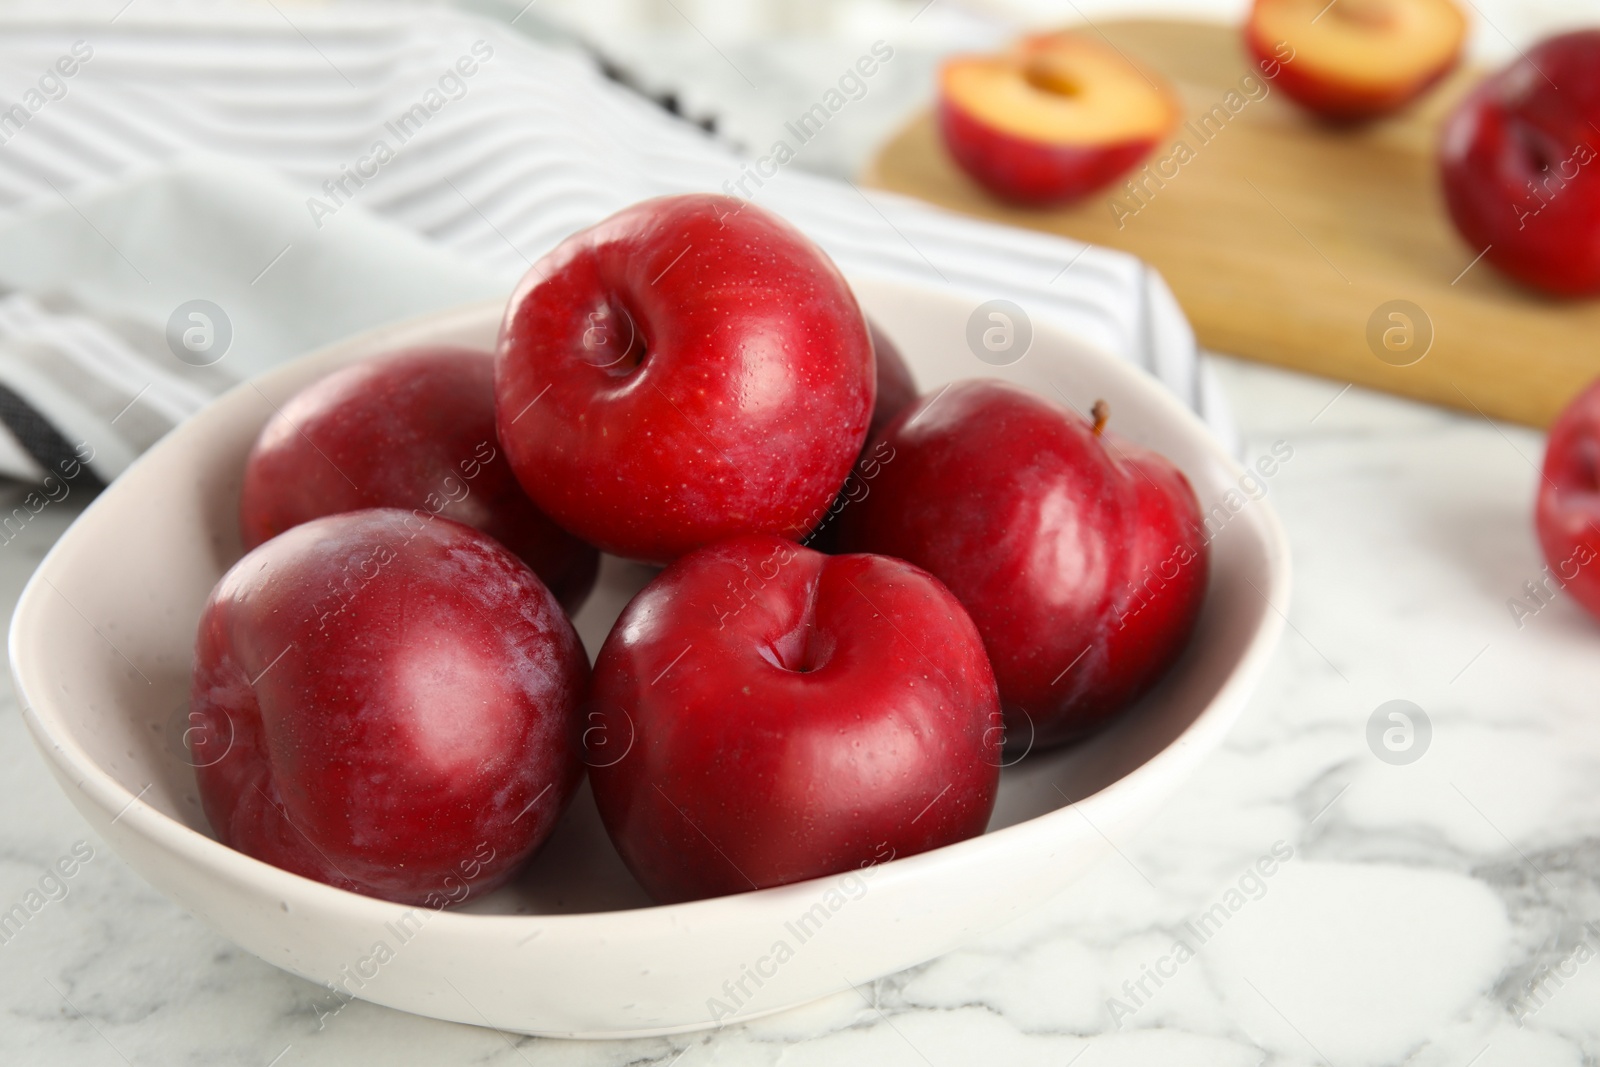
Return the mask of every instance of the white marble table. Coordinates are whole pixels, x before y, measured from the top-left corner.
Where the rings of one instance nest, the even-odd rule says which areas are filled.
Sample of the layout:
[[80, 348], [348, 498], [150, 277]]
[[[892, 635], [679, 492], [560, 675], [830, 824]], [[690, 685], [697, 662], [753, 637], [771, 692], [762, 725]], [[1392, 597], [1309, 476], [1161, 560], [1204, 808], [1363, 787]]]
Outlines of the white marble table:
[[[1294, 375], [1226, 361], [1219, 365], [1253, 456], [1281, 439], [1294, 451], [1268, 490], [1294, 545], [1297, 587], [1283, 643], [1249, 710], [1224, 746], [1142, 834], [1118, 841], [1116, 856], [1043, 910], [955, 954], [812, 1006], [714, 1033], [630, 1042], [572, 1043], [531, 1039], [418, 1018], [358, 1002], [319, 1020], [320, 990], [232, 946], [157, 894], [88, 832], [33, 750], [8, 688], [0, 698], [0, 910], [21, 899], [59, 858], [94, 850], [53, 899], [0, 948], [0, 1063], [65, 1065], [634, 1064], [1024, 1065], [1289, 1064], [1513, 1067], [1594, 1063], [1600, 1056], [1600, 718], [1591, 709], [1600, 681], [1600, 628], [1563, 597], [1518, 625], [1507, 605], [1543, 567], [1530, 526], [1541, 435]], [[1432, 742], [1418, 761], [1391, 766], [1368, 748], [1367, 720], [1382, 702], [1413, 700], [1432, 722]], [[8, 613], [31, 568], [73, 515], [52, 507], [0, 552], [0, 608]]]

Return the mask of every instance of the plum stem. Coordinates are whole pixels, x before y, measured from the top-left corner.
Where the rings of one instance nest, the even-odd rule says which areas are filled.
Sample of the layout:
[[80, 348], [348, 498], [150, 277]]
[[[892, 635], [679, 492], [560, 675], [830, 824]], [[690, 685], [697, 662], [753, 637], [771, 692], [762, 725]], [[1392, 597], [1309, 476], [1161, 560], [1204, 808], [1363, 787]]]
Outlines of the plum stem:
[[1092, 405], [1091, 412], [1093, 423], [1092, 432], [1097, 438], [1101, 435], [1110, 417], [1110, 408], [1106, 401], [1099, 399]]

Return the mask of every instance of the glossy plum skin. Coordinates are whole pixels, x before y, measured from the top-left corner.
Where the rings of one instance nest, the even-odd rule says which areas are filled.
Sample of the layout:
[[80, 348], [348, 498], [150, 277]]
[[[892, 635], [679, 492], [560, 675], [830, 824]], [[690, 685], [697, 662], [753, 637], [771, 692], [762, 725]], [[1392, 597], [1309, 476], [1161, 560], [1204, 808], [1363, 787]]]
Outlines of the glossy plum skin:
[[967, 608], [982, 635], [994, 668], [1006, 716], [1007, 746], [1012, 749], [1045, 746], [1074, 740], [1101, 726], [1154, 684], [1184, 647], [1198, 617], [1207, 583], [1208, 555], [1198, 504], [1186, 477], [1162, 457], [1096, 432], [1087, 421], [1026, 391], [991, 379], [960, 382], [909, 410], [874, 443], [893, 450], [866, 497], [841, 514], [841, 543], [845, 551], [882, 553], [911, 561], [939, 578]]
[[906, 408], [916, 401], [918, 392], [912, 372], [895, 344], [881, 328], [869, 319], [868, 326], [873, 346], [876, 369], [876, 398], [869, 426], [868, 441], [875, 437]]
[[999, 776], [1001, 719], [993, 675], [973, 623], [943, 585], [904, 561], [862, 555], [829, 557], [769, 535], [746, 535], [699, 550], [667, 567], [626, 609], [600, 652], [585, 707], [591, 783], [606, 828], [628, 866], [655, 900], [673, 902], [746, 891], [847, 871], [959, 841], [983, 832], [994, 802]]
[[1001, 199], [1028, 207], [1047, 207], [1074, 201], [1113, 182], [1143, 159], [1157, 143], [1157, 137], [1137, 137], [1118, 142], [1086, 145], [1054, 144], [1018, 136], [977, 119], [954, 102], [944, 97], [937, 105], [937, 121], [944, 145], [961, 168], [982, 186]]
[[414, 508], [465, 523], [495, 537], [534, 570], [569, 611], [576, 611], [592, 589], [598, 570], [598, 551], [560, 528], [539, 510], [522, 490], [500, 448], [494, 426], [493, 357], [486, 352], [435, 346], [367, 360], [329, 375], [294, 396], [264, 427], [246, 462], [239, 520], [245, 548], [252, 548], [294, 526], [325, 515], [376, 507]]
[[1549, 39], [1499, 73], [1485, 80], [1460, 103], [1444, 124], [1439, 151], [1440, 173], [1447, 207], [1458, 230], [1475, 254], [1487, 247], [1486, 259], [1512, 278], [1553, 295], [1573, 297], [1600, 294], [1600, 131], [1600, 31], [1586, 30]]
[[203, 808], [220, 842], [265, 862], [325, 883], [383, 899], [438, 908], [490, 889], [508, 879], [550, 832], [581, 777], [577, 710], [589, 665], [572, 626], [548, 590], [522, 562], [489, 536], [447, 519], [421, 520], [408, 510], [378, 509], [329, 516], [296, 526], [249, 553], [224, 575], [204, 607], [197, 638], [190, 709], [196, 732], [190, 739]]
[[512, 466], [535, 502], [565, 528], [610, 553], [660, 564], [724, 537], [752, 531], [801, 538], [834, 497], [863, 444], [874, 402], [875, 372], [868, 330], [850, 287], [822, 251], [781, 219], [748, 202], [718, 195], [693, 194], [643, 201], [566, 240], [531, 269], [511, 299], [501, 331], [496, 368], [497, 418]]
[[1535, 510], [1535, 526], [1551, 575], [1593, 616], [1600, 620], [1600, 539], [1600, 382], [1595, 382], [1571, 402], [1550, 429]]
[[871, 491], [871, 484], [889, 451], [874, 446], [875, 439], [897, 416], [917, 399], [917, 389], [909, 367], [889, 337], [869, 318], [868, 325], [873, 341], [877, 371], [877, 397], [871, 421], [868, 440], [844, 485], [826, 513], [802, 542], [808, 548], [831, 554], [839, 553], [838, 515], [854, 501]]

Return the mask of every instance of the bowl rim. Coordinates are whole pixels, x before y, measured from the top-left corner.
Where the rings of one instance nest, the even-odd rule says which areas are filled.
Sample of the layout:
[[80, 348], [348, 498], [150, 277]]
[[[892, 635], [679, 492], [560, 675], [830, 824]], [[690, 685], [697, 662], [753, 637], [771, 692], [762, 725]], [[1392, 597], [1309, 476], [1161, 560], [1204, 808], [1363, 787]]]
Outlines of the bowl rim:
[[[408, 913], [430, 909], [441, 936], [500, 935], [513, 932], [576, 933], [603, 921], [610, 937], [624, 937], [667, 928], [690, 930], [731, 905], [754, 914], [849, 874], [842, 872], [780, 886], [691, 901], [602, 911], [518, 914], [484, 913], [402, 904], [360, 894], [294, 874], [233, 849], [143, 801], [91, 758], [56, 711], [35, 708], [29, 693], [47, 692], [27, 649], [27, 624], [52, 585], [49, 572], [77, 550], [75, 532], [116, 489], [102, 491], [59, 537], [30, 575], [11, 618], [7, 649], [19, 707], [36, 744], [64, 785], [70, 782], [114, 822], [127, 821], [129, 831], [228, 882], [364, 922], [393, 922]], [[1267, 663], [1283, 628], [1292, 577], [1287, 535], [1269, 500], [1261, 499], [1250, 508], [1267, 564], [1267, 588], [1256, 590], [1267, 606], [1244, 648], [1204, 707], [1175, 738], [1132, 770], [1089, 795], [1033, 817], [939, 848], [888, 861], [873, 868], [873, 882], [880, 886], [919, 881], [942, 868], [979, 862], [990, 851], [1047, 846], [1074, 810], [1105, 838], [1083, 807], [1111, 816], [1148, 780], [1158, 780], [1208, 754], [1214, 746], [1196, 741], [1229, 729]], [[320, 347], [229, 388], [183, 425], [200, 420], [243, 391], [294, 376], [301, 365], [340, 351], [377, 354], [393, 336], [479, 327], [491, 315], [500, 315], [505, 302], [489, 299], [390, 322]], [[1106, 364], [1132, 388], [1150, 395], [1166, 417], [1181, 420], [1221, 469], [1236, 477], [1244, 470], [1192, 411], [1146, 372], [1086, 339], [1044, 319], [1046, 330]], [[120, 481], [188, 444], [181, 425], [135, 459]], [[851, 278], [851, 284], [926, 296], [927, 288], [869, 276]], [[55, 697], [38, 701], [50, 710]]]

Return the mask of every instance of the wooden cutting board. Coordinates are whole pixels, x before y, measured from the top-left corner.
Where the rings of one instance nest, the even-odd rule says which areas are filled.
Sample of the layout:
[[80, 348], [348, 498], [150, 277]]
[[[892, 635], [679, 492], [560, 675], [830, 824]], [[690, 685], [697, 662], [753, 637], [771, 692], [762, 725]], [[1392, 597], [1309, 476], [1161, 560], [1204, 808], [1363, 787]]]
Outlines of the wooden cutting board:
[[[1181, 95], [1191, 121], [1221, 105], [1225, 117], [1200, 132], [1184, 125], [1145, 162], [1174, 158], [1136, 200], [1121, 182], [1066, 209], [1030, 210], [1007, 206], [989, 196], [950, 162], [928, 113], [917, 118], [879, 151], [863, 178], [870, 185], [921, 198], [961, 212], [1127, 250], [1159, 268], [1191, 319], [1202, 344], [1211, 349], [1531, 425], [1546, 426], [1574, 393], [1600, 373], [1600, 301], [1563, 302], [1542, 298], [1505, 280], [1456, 234], [1443, 207], [1433, 156], [1440, 120], [1482, 73], [1461, 69], [1401, 116], [1356, 130], [1333, 130], [1309, 119], [1266, 81], [1242, 82], [1252, 72], [1234, 27], [1206, 23], [1126, 21], [1097, 23], [1094, 29], [1132, 60], [1162, 74]], [[1396, 300], [1410, 301], [1426, 314], [1408, 324], [1378, 309]], [[1399, 367], [1418, 352], [1430, 321], [1433, 341], [1420, 361]], [[1181, 138], [1193, 155], [1179, 164], [1172, 150]], [[1388, 362], [1374, 354], [1388, 331]]]

